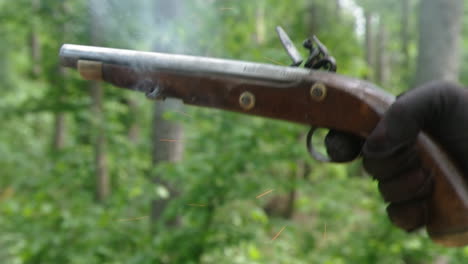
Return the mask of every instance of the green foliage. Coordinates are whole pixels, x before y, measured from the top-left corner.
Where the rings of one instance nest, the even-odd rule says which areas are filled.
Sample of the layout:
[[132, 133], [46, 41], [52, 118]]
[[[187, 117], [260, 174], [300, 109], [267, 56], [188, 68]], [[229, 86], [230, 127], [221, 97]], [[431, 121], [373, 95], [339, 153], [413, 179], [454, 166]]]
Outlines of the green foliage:
[[[446, 256], [454, 263], [465, 263], [468, 253], [467, 249], [447, 250], [433, 244], [424, 233], [406, 234], [391, 226], [385, 214], [384, 204], [377, 192], [376, 183], [364, 176], [359, 162], [348, 165], [324, 165], [310, 160], [304, 146], [304, 133], [308, 128], [282, 122], [205, 109], [187, 108], [187, 113], [167, 112], [166, 118], [185, 124], [185, 154], [183, 162], [151, 165], [151, 104], [141, 95], [107, 87], [104, 101], [110, 172], [112, 180], [112, 195], [106, 203], [97, 204], [94, 197], [93, 148], [90, 142], [92, 117], [87, 84], [74, 73], [69, 73], [62, 80], [58, 73], [57, 53], [62, 42], [89, 44], [89, 11], [86, 1], [66, 0], [69, 12], [62, 12], [61, 1], [42, 1], [39, 10], [32, 9], [30, 1], [0, 1], [0, 32], [4, 38], [0, 52], [0, 116], [2, 123], [0, 134], [0, 263], [298, 263], [426, 263], [438, 256]], [[103, 0], [103, 45], [126, 48], [150, 49], [150, 44], [160, 37], [161, 43], [176, 36], [178, 46], [185, 53], [286, 64], [290, 63], [274, 32], [275, 25], [282, 25], [298, 45], [311, 34], [316, 34], [337, 59], [340, 73], [361, 78], [366, 72], [361, 38], [355, 32], [356, 18], [345, 9], [337, 20], [332, 1], [278, 1], [268, 0], [246, 1], [185, 1], [185, 8], [192, 12], [182, 21], [167, 21], [169, 32], [158, 31], [152, 24], [152, 1], [129, 1]], [[168, 190], [152, 182], [151, 176], [156, 174], [178, 188], [179, 198], [171, 200], [162, 220], [152, 227], [148, 218], [134, 219], [148, 216], [151, 200], [164, 198]], [[297, 193], [292, 220], [267, 215], [263, 208], [273, 195], [286, 195], [294, 189]], [[36, 78], [31, 76], [31, 59], [27, 39], [33, 28], [40, 37], [42, 56], [42, 75]], [[65, 112], [67, 117], [66, 147], [58, 151], [51, 148], [54, 122], [53, 117], [56, 112]], [[129, 124], [136, 120], [142, 131], [137, 143], [131, 142], [127, 136]], [[127, 98], [137, 99], [139, 109], [135, 114], [123, 101]], [[301, 163], [306, 163], [311, 169], [309, 173], [297, 178]], [[179, 216], [181, 224], [175, 228], [162, 223]], [[273, 193], [257, 199], [257, 195], [271, 188]], [[284, 227], [283, 231], [275, 241], [271, 239]], [[189, 206], [194, 203], [207, 205], [201, 207]], [[319, 17], [311, 18], [311, 11]]]

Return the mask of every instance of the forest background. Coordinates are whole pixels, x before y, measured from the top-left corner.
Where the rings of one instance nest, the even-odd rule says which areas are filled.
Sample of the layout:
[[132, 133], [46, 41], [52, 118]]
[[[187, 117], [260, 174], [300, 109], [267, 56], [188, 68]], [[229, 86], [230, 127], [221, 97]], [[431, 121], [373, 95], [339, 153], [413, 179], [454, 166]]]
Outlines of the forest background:
[[0, 263], [288, 263], [441, 263], [468, 263], [468, 248], [446, 249], [432, 243], [423, 231], [408, 235], [392, 226], [386, 216], [384, 203], [378, 194], [376, 184], [363, 170], [359, 161], [344, 165], [318, 163], [307, 155], [304, 136], [308, 128], [294, 124], [208, 109], [183, 106], [177, 101], [151, 102], [143, 95], [102, 84], [83, 81], [76, 73], [58, 67], [58, 50], [63, 43], [81, 44], [218, 57], [287, 65], [291, 62], [282, 48], [274, 30], [276, 25], [283, 26], [298, 46], [313, 34], [317, 35], [337, 60], [339, 73], [374, 82], [395, 95], [431, 79], [450, 79], [468, 83], [468, 64], [461, 64], [468, 56], [467, 16], [463, 16], [467, 7], [462, 0], [298, 0], [292, 1], [252, 0], [61, 0], [0, 0], [0, 119], [2, 123], [0, 131]]

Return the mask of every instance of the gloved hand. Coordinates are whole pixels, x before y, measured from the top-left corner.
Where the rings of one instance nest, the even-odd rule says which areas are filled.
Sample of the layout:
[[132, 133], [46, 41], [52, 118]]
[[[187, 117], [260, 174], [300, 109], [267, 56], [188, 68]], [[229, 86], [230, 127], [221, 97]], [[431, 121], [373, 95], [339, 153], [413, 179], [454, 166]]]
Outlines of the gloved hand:
[[431, 136], [447, 153], [464, 174], [468, 177], [468, 90], [451, 83], [438, 81], [429, 83], [414, 89], [398, 97], [366, 141], [363, 148], [363, 163], [366, 170], [378, 181], [379, 189], [385, 201], [389, 203], [387, 210], [390, 220], [397, 226], [409, 232], [427, 224], [426, 199], [430, 194], [432, 189], [432, 179], [430, 174], [422, 168], [414, 145], [418, 133], [422, 130]]

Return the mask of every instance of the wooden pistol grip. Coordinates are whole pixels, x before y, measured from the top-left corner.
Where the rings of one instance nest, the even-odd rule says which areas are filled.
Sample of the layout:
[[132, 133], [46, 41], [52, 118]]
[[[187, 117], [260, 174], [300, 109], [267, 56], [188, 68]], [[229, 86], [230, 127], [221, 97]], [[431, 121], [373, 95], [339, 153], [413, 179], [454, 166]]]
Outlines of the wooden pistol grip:
[[[433, 175], [434, 185], [432, 195], [427, 202], [428, 211], [426, 227], [428, 233], [432, 240], [437, 243], [447, 247], [455, 247], [468, 245], [468, 188], [466, 182], [466, 178], [449, 156], [436, 142], [423, 132], [421, 132], [416, 142], [423, 168]], [[341, 80], [326, 79], [332, 91], [335, 89], [340, 92], [347, 102], [353, 100], [346, 97], [350, 94], [359, 101], [354, 103], [354, 107], [358, 108], [355, 118], [367, 120], [367, 124], [374, 128], [385, 112], [393, 102], [394, 98], [388, 94], [368, 83], [364, 82], [355, 82], [353, 86]], [[364, 129], [360, 132], [366, 131], [370, 133], [373, 129], [369, 130]], [[357, 132], [358, 128], [353, 127], [351, 128]]]
[[[428, 211], [426, 228], [429, 235], [433, 241], [444, 246], [453, 247], [468, 245], [468, 189], [465, 177], [448, 155], [436, 142], [423, 132], [418, 135], [417, 144], [417, 148], [419, 152], [423, 168], [427, 170], [433, 176], [434, 184], [433, 192], [427, 203]], [[323, 77], [321, 73], [316, 79], [324, 80], [329, 86], [330, 92], [335, 92], [340, 93], [342, 100], [348, 101], [357, 100], [352, 107], [359, 109], [352, 114], [348, 109], [347, 114], [353, 116], [358, 119], [363, 119], [369, 121], [365, 124], [373, 128], [371, 129], [364, 129], [359, 131], [370, 133], [387, 110], [394, 101], [394, 97], [365, 82], [348, 80], [344, 81], [340, 78]], [[358, 133], [359, 128], [349, 125], [341, 128], [353, 130]], [[367, 133], [362, 136], [367, 137]]]
[[449, 247], [454, 247], [463, 246], [468, 244], [468, 210], [466, 204], [467, 199], [465, 178], [443, 150], [438, 146], [426, 135], [423, 134], [418, 137], [418, 146], [423, 166], [432, 173], [434, 181], [434, 190], [428, 202], [428, 222], [426, 226], [428, 233], [432, 240], [442, 245]]

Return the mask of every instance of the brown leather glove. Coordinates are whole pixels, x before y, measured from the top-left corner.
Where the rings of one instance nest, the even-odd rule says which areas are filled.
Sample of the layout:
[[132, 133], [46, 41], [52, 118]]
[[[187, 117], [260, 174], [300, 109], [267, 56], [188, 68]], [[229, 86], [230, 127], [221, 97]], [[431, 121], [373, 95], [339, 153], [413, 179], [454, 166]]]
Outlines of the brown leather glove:
[[414, 89], [398, 97], [366, 141], [363, 148], [363, 163], [365, 168], [379, 183], [379, 189], [385, 201], [390, 203], [386, 210], [390, 219], [397, 226], [409, 232], [425, 225], [427, 221], [426, 216], [426, 198], [430, 195], [432, 188], [432, 179], [430, 174], [422, 169], [414, 145], [418, 133], [422, 130], [431, 136], [448, 154], [465, 175], [468, 175], [468, 91], [455, 84], [440, 81], [430, 83]]

